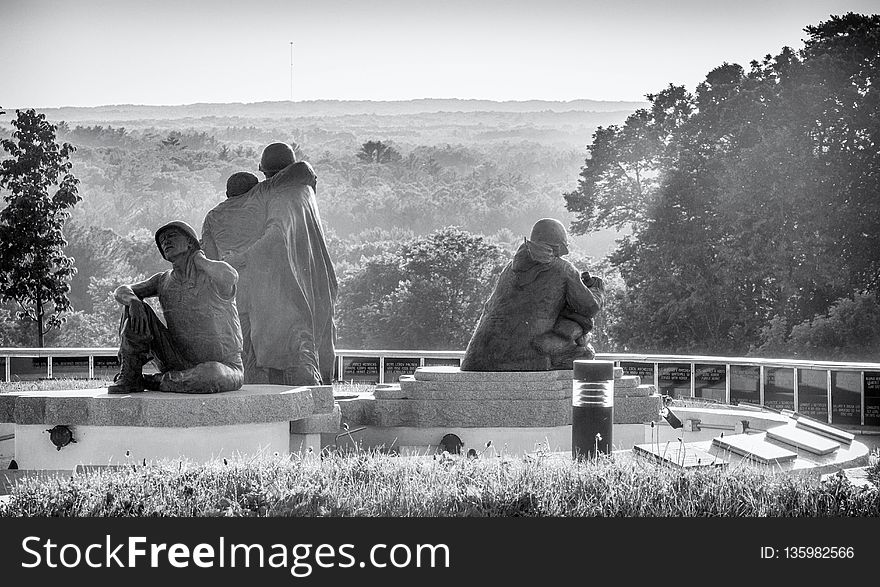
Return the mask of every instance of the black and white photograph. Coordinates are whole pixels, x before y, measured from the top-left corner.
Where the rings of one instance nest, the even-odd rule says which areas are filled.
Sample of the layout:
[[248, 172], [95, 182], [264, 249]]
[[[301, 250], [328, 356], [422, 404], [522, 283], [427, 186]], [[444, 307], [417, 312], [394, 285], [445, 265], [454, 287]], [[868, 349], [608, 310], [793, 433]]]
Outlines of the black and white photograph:
[[0, 564], [14, 581], [249, 581], [277, 584], [534, 582], [565, 576], [679, 581], [732, 567], [760, 582], [764, 573], [858, 578], [871, 567], [880, 498], [880, 8], [871, 0], [617, 0], [374, 0], [150, 0], [0, 0]]

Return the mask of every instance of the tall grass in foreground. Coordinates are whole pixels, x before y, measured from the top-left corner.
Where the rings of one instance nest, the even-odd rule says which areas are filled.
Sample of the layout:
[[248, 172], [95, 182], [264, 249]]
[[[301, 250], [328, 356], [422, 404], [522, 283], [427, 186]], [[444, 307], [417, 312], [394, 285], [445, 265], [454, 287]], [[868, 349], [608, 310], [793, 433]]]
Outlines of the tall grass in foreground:
[[762, 472], [745, 468], [723, 471], [678, 471], [637, 460], [604, 458], [597, 462], [579, 463], [560, 457], [515, 458], [405, 457], [363, 452], [349, 455], [338, 454], [259, 458], [248, 461], [215, 461], [201, 466], [175, 460], [121, 469], [101, 469], [67, 478], [19, 480], [6, 504], [0, 506], [1, 516], [421, 516], [634, 516], [638, 517], [767, 516], [879, 516], [880, 494], [876, 488], [858, 488], [841, 476], [825, 482], [812, 478]]

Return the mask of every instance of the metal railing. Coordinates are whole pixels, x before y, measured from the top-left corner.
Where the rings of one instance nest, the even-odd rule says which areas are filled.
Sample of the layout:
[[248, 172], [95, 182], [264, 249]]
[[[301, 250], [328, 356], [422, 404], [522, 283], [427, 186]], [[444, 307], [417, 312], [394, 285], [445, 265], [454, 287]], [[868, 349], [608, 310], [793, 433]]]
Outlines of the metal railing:
[[[652, 383], [660, 392], [676, 397], [689, 397], [729, 403], [753, 403], [777, 409], [787, 409], [834, 423], [880, 427], [880, 363], [815, 361], [745, 357], [726, 357], [685, 355], [598, 353], [596, 359], [613, 361], [628, 374], [640, 375], [643, 383]], [[396, 382], [400, 375], [410, 374], [421, 366], [443, 364], [459, 365], [465, 351], [359, 349], [336, 349], [336, 380], [370, 383]], [[16, 378], [52, 378], [60, 371], [52, 365], [61, 365], [60, 359], [79, 359], [67, 361], [63, 375], [96, 377], [96, 358], [105, 372], [115, 369], [116, 347], [94, 348], [0, 348], [0, 358], [5, 368], [5, 381], [9, 382]], [[26, 373], [18, 374], [13, 367], [13, 360], [33, 359]]]

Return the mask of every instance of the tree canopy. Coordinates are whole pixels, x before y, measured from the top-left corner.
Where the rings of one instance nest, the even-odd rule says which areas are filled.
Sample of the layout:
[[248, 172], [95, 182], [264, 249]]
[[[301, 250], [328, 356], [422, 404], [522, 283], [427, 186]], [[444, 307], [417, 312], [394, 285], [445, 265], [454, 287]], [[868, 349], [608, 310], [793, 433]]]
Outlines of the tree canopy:
[[68, 280], [76, 273], [72, 261], [62, 250], [65, 245], [62, 230], [72, 207], [81, 199], [77, 189], [78, 179], [70, 172], [72, 165], [68, 158], [75, 148], [66, 142], [60, 145], [56, 142], [56, 127], [45, 120], [45, 115], [28, 110], [16, 110], [17, 117], [12, 123], [15, 129], [11, 138], [3, 139], [0, 143], [9, 156], [0, 162], [0, 187], [9, 193], [3, 194], [6, 205], [0, 213], [0, 296], [3, 300], [16, 302], [20, 308], [19, 317], [31, 319], [37, 326], [36, 346], [43, 346], [45, 330], [60, 326], [65, 312], [70, 309]]
[[804, 29], [808, 36], [801, 51], [783, 48], [778, 55], [751, 62], [749, 70], [727, 62], [710, 71], [694, 93], [673, 85], [649, 97], [650, 107], [636, 111], [621, 125], [602, 127], [595, 132], [576, 189], [565, 195], [567, 209], [575, 215], [571, 230], [582, 233], [601, 228], [626, 226], [632, 230], [609, 258], [626, 281], [626, 292], [619, 308], [620, 320], [611, 327], [618, 349], [645, 352], [747, 352], [774, 317], [791, 326], [825, 313], [837, 301], [862, 291], [876, 295], [880, 289], [880, 174], [880, 90], [876, 85], [880, 62], [880, 17], [849, 13]]
[[448, 227], [403, 243], [389, 243], [385, 250], [365, 259], [361, 264], [344, 275], [340, 283], [340, 300], [337, 315], [340, 348], [451, 349], [464, 349], [475, 327], [484, 303], [492, 292], [501, 270], [508, 259], [502, 248], [479, 235], [472, 234], [455, 227]]

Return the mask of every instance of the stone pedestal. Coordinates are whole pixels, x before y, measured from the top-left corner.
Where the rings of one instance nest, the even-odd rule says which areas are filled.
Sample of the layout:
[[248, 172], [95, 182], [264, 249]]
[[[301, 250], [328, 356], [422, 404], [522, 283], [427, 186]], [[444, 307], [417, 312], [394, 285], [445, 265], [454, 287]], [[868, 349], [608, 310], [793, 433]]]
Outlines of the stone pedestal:
[[[347, 438], [346, 442], [358, 441], [363, 448], [383, 448], [410, 453], [429, 453], [438, 451], [441, 438], [446, 434], [454, 434], [462, 440], [464, 453], [473, 448], [478, 454], [519, 454], [545, 450], [569, 450], [571, 442], [572, 402], [572, 370], [509, 372], [465, 372], [454, 366], [419, 367], [412, 376], [402, 376], [397, 384], [379, 384], [373, 393], [347, 400], [339, 400], [343, 421], [352, 429], [363, 427], [362, 431]], [[615, 368], [614, 425], [637, 425], [635, 434], [620, 434], [625, 441], [641, 441], [642, 425], [659, 418], [660, 396], [655, 393], [653, 385], [641, 385], [637, 377], [624, 377], [621, 368]]]
[[333, 386], [293, 387], [277, 385], [245, 385], [240, 390], [213, 394], [188, 394], [149, 392], [126, 395], [107, 395], [106, 388], [77, 390], [0, 393], [0, 421], [14, 424], [15, 460], [20, 469], [73, 469], [79, 465], [104, 465], [178, 458], [197, 462], [259, 454], [287, 454], [302, 447], [312, 446], [316, 452], [320, 450], [320, 432], [334, 423], [315, 420], [302, 423], [303, 441], [295, 443], [291, 436], [291, 421], [297, 422], [334, 412]]

